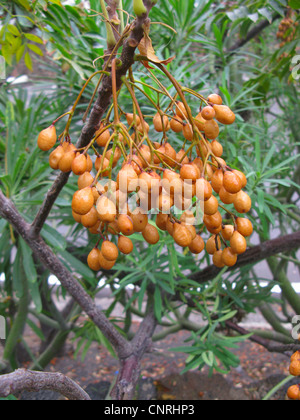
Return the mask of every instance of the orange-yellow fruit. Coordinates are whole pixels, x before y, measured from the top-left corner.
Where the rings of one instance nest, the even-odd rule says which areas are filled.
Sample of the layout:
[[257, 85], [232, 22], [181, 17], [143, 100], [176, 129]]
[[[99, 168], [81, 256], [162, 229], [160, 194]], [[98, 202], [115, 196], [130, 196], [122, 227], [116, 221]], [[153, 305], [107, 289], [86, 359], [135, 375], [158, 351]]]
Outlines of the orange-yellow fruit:
[[245, 174], [240, 171], [236, 170], [233, 170], [233, 173], [237, 175], [240, 179], [242, 184], [242, 188], [245, 188], [247, 186], [247, 182], [248, 182]]
[[[186, 119], [188, 118], [188, 114], [187, 110], [182, 102], [177, 102], [176, 105], [176, 115], [182, 118], [182, 119]], [[191, 110], [188, 106], [188, 110], [191, 111]]]
[[44, 130], [39, 134], [37, 143], [39, 148], [43, 151], [48, 151], [53, 148], [57, 140], [56, 127], [53, 125]]
[[192, 235], [189, 229], [185, 226], [183, 224], [175, 223], [174, 226], [173, 236], [174, 240], [179, 246], [184, 247], [188, 247], [192, 244], [193, 239]]
[[300, 385], [294, 385], [290, 387], [289, 388], [287, 392], [287, 397], [291, 400], [300, 400]]
[[201, 176], [200, 171], [195, 165], [191, 164], [185, 164], [187, 165], [183, 165], [180, 171], [180, 176], [182, 180], [191, 180], [192, 182], [196, 182], [200, 177]]
[[94, 204], [94, 198], [91, 187], [86, 187], [85, 189], [79, 190], [73, 195], [72, 204], [72, 210], [79, 215], [86, 215], [92, 208]]
[[201, 113], [201, 116], [206, 120], [212, 120], [215, 116], [215, 111], [213, 107], [211, 106], [208, 106], [204, 107]]
[[112, 162], [112, 167], [115, 168], [122, 155], [121, 149], [117, 147], [114, 152], [114, 155], [113, 152], [113, 149], [109, 149], [106, 153], [105, 155], [106, 159], [110, 162], [112, 155], [112, 153], [113, 155]]
[[213, 140], [211, 144], [211, 148], [214, 155], [218, 157], [222, 157], [223, 153], [223, 146], [217, 140]]
[[142, 191], [146, 193], [154, 192], [158, 193], [161, 189], [161, 178], [156, 172], [152, 171], [150, 173], [144, 172], [143, 171], [139, 177], [139, 186]]
[[132, 213], [131, 214], [131, 218], [133, 222], [133, 227], [135, 232], [143, 232], [143, 231], [146, 227], [148, 223], [148, 218], [147, 214], [144, 214], [141, 209], [137, 209]]
[[236, 265], [237, 261], [237, 253], [236, 255], [230, 247], [228, 248], [223, 249], [222, 260], [225, 266], [232, 267]]
[[200, 131], [204, 131], [204, 128], [207, 120], [205, 120], [202, 116], [201, 111], [196, 117], [194, 121], [196, 126]]
[[222, 169], [219, 169], [215, 171], [212, 177], [211, 182], [212, 187], [217, 194], [219, 194], [220, 191], [223, 186], [223, 179], [224, 177]]
[[224, 187], [221, 187], [220, 192], [219, 190], [219, 195], [220, 199], [223, 203], [228, 205], [234, 203], [237, 194], [232, 194], [227, 191]]
[[223, 261], [222, 255], [223, 257], [223, 251], [221, 250], [217, 251], [213, 254], [213, 263], [216, 267], [221, 268], [223, 268], [225, 265]]
[[85, 155], [83, 154], [79, 154], [79, 155], [75, 157], [76, 158], [72, 161], [72, 165], [71, 168], [73, 173], [78, 176], [84, 174], [87, 170], [87, 159]]
[[99, 256], [99, 260], [101, 268], [105, 270], [111, 270], [114, 266], [116, 262], [117, 261], [108, 261], [102, 254], [102, 252], [100, 252]]
[[96, 207], [99, 217], [102, 222], [108, 223], [112, 223], [115, 219], [117, 212], [116, 206], [113, 201], [104, 195], [99, 198], [97, 202]]
[[203, 221], [208, 228], [215, 229], [222, 225], [222, 217], [219, 211], [213, 215], [204, 215]]
[[144, 238], [146, 242], [152, 245], [154, 245], [158, 243], [160, 239], [160, 236], [158, 231], [156, 227], [150, 224], [148, 224], [142, 233]]
[[230, 240], [234, 232], [234, 226], [230, 225], [225, 225], [222, 229], [222, 234], [223, 238], [227, 241], [231, 241]]
[[212, 195], [210, 199], [204, 202], [204, 208], [203, 206], [204, 214], [212, 216], [213, 215], [216, 213], [217, 213], [219, 207], [219, 203], [216, 197]]
[[91, 228], [89, 228], [89, 232], [93, 235], [98, 235], [99, 233], [99, 231], [101, 223], [99, 219], [98, 222]]
[[247, 249], [247, 243], [245, 237], [241, 235], [238, 231], [235, 231], [232, 236], [230, 240], [230, 245], [234, 253], [239, 255], [245, 253]]
[[291, 357], [291, 362], [296, 361], [294, 360], [299, 361], [300, 361], [300, 351], [298, 351], [294, 353]]
[[156, 220], [156, 224], [159, 229], [163, 231], [165, 231], [167, 230], [166, 226], [168, 218], [168, 215], [159, 213], [161, 214], [159, 214], [157, 215]]
[[113, 243], [107, 240], [102, 243], [101, 252], [104, 258], [108, 261], [115, 261], [118, 259], [119, 253], [117, 246]]
[[170, 214], [170, 210], [173, 206], [174, 205], [174, 201], [172, 197], [168, 194], [162, 193], [159, 196], [158, 195], [156, 207], [164, 214]]
[[[133, 124], [134, 120], [134, 115], [133, 113], [129, 113], [127, 114], [126, 115], [126, 119], [129, 126], [131, 126]], [[137, 126], [139, 126], [141, 124], [141, 120], [139, 116], [137, 115], [135, 115], [135, 121]]]
[[252, 235], [253, 231], [253, 227], [252, 223], [249, 219], [241, 218], [237, 218], [236, 220], [237, 228], [238, 232], [245, 237], [248, 237]]
[[132, 240], [130, 238], [123, 236], [119, 236], [118, 243], [118, 247], [120, 252], [125, 255], [130, 255], [134, 248]]
[[57, 170], [59, 167], [59, 162], [65, 153], [65, 152], [62, 146], [60, 145], [50, 154], [49, 159], [49, 164], [52, 169]]
[[234, 202], [234, 206], [237, 212], [243, 214], [243, 213], [247, 213], [251, 210], [252, 204], [252, 203], [251, 199], [249, 195], [243, 191], [240, 191], [237, 195]]
[[117, 179], [117, 188], [121, 190], [122, 192], [126, 192], [130, 193], [136, 191], [136, 190], [138, 186], [138, 176], [134, 168], [130, 163], [124, 165], [124, 166], [118, 174]]
[[82, 216], [78, 214], [73, 211], [72, 210], [72, 215], [74, 219], [77, 223], [81, 223], [81, 220]]
[[210, 200], [212, 196], [213, 192], [211, 184], [205, 179], [203, 178], [201, 178], [196, 181], [196, 195], [199, 200], [204, 201]]
[[228, 106], [222, 105], [214, 105], [215, 115], [216, 113], [216, 119], [221, 123], [226, 125], [230, 125], [234, 123], [236, 118], [235, 114], [233, 112]]
[[100, 251], [98, 248], [94, 248], [89, 254], [87, 260], [89, 268], [94, 271], [100, 271], [101, 267], [100, 260], [99, 262]]
[[188, 164], [189, 162], [189, 160], [187, 156], [186, 155], [185, 157], [186, 153], [184, 149], [181, 149], [176, 155], [176, 161], [179, 163], [184, 164]]
[[242, 187], [242, 183], [240, 177], [233, 172], [231, 171], [225, 171], [223, 179], [223, 185], [226, 191], [230, 193], [231, 194], [236, 194], [241, 191]]
[[200, 235], [197, 235], [193, 240], [189, 246], [189, 248], [190, 252], [196, 255], [197, 255], [203, 252], [205, 245], [204, 241]]
[[78, 181], [78, 188], [81, 189], [82, 189], [89, 186], [93, 183], [94, 179], [90, 172], [85, 172], [85, 173], [79, 176]]
[[95, 226], [98, 221], [98, 214], [96, 208], [93, 206], [90, 211], [86, 214], [81, 216], [81, 222], [83, 226], [87, 228], [91, 228], [94, 226]]
[[291, 362], [290, 366], [289, 371], [291, 375], [296, 377], [300, 376], [300, 360], [295, 359]]
[[215, 140], [219, 135], [220, 131], [218, 123], [214, 120], [208, 120], [210, 121], [206, 121], [204, 125], [204, 132], [206, 136], [209, 140]]
[[109, 160], [103, 156], [98, 156], [95, 162], [95, 168], [97, 172], [99, 172], [101, 168], [101, 174], [103, 177], [107, 177], [109, 174], [110, 173], [108, 169], [110, 164]]
[[121, 214], [118, 218], [118, 227], [120, 231], [123, 235], [128, 236], [132, 235], [134, 232], [134, 228], [133, 221], [131, 217], [125, 214]]
[[65, 173], [71, 172], [72, 168], [72, 164], [75, 157], [76, 156], [74, 150], [70, 150], [72, 151], [65, 152], [64, 154], [59, 161], [58, 166], [59, 170]]
[[190, 123], [185, 123], [183, 126], [183, 135], [185, 139], [191, 142], [193, 141], [194, 137], [194, 132], [192, 127]]
[[177, 116], [175, 117], [177, 118], [172, 118], [170, 125], [172, 131], [176, 133], [181, 133], [183, 130], [183, 119], [181, 117]]
[[[101, 125], [99, 130], [97, 131], [95, 135], [97, 138], [96, 142], [99, 147], [105, 147], [107, 144], [111, 136], [109, 129], [107, 129], [103, 131], [104, 127], [105, 126]], [[102, 130], [102, 134], [101, 132]]]
[[160, 113], [157, 113], [153, 119], [153, 122], [155, 130], [160, 133], [165, 131], [165, 132], [169, 131], [170, 127], [170, 123], [168, 118], [165, 114], [165, 116], [161, 116]]
[[221, 96], [220, 96], [217, 94], [211, 94], [208, 98], [208, 102], [209, 102], [216, 105], [221, 105], [223, 104], [223, 100], [222, 100]]
[[176, 165], [176, 156], [177, 154], [175, 150], [169, 143], [165, 143], [164, 148], [165, 146], [165, 155], [163, 158], [164, 162], [168, 165], [172, 167], [175, 167]]
[[221, 249], [221, 241], [219, 237], [220, 236], [216, 237], [216, 235], [212, 235], [208, 240], [206, 244], [206, 250], [208, 254], [212, 255], [217, 251]]

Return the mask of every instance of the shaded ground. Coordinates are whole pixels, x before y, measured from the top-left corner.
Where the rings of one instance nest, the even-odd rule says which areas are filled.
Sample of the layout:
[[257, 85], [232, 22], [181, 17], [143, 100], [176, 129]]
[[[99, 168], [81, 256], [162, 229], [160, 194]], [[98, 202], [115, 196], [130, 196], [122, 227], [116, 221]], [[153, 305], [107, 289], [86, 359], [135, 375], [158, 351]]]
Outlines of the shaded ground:
[[[183, 344], [189, 333], [185, 332], [180, 332], [169, 337], [155, 345], [156, 351], [144, 357], [142, 365], [142, 380], [140, 386], [140, 399], [179, 400], [259, 400], [288, 374], [289, 359], [285, 356], [278, 354], [271, 354], [261, 347], [249, 342], [241, 343], [240, 348], [233, 352], [240, 357], [241, 365], [238, 369], [234, 369], [227, 375], [223, 376], [216, 374], [211, 377], [208, 376], [208, 370], [190, 372], [184, 375], [180, 374], [185, 365], [186, 355], [169, 351], [169, 349]], [[55, 372], [62, 372], [80, 384], [90, 394], [93, 399], [104, 399], [109, 390], [110, 385], [115, 378], [118, 370], [118, 363], [105, 349], [96, 344], [92, 345], [83, 362], [80, 352], [76, 359], [74, 355], [75, 347], [73, 342], [69, 340], [67, 344], [65, 355], [53, 360], [47, 370]], [[48, 392], [36, 395], [23, 395], [24, 399], [56, 399], [60, 396]], [[38, 344], [38, 340], [30, 334], [25, 338], [32, 349]], [[286, 389], [275, 395], [274, 399], [285, 399]]]

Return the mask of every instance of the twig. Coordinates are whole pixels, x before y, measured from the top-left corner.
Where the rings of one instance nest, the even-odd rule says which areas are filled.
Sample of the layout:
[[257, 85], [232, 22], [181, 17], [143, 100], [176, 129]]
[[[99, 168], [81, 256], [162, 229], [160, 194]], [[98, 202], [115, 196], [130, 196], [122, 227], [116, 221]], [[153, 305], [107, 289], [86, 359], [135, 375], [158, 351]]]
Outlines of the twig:
[[0, 376], [0, 397], [5, 398], [11, 395], [15, 395], [25, 391], [30, 392], [36, 392], [44, 390], [51, 390], [59, 393], [70, 400], [90, 401], [91, 399], [87, 393], [77, 384], [69, 378], [59, 373], [38, 372], [28, 371], [24, 369], [20, 369], [10, 374]]

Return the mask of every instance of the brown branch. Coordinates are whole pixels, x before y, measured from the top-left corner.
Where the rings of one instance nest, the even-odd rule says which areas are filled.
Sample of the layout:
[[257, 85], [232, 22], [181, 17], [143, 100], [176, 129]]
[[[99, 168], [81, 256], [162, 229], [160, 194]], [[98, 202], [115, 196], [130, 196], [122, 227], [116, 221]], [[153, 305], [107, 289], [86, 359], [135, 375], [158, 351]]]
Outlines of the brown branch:
[[0, 216], [9, 222], [29, 246], [35, 255], [48, 270], [58, 278], [63, 286], [80, 306], [99, 328], [102, 332], [115, 348], [120, 357], [127, 357], [131, 352], [131, 346], [125, 339], [112, 325], [103, 313], [96, 306], [93, 300], [79, 283], [75, 279], [69, 271], [48, 246], [41, 237], [33, 238], [30, 233], [30, 225], [26, 223], [11, 201], [5, 197], [0, 189]]
[[15, 395], [25, 391], [30, 392], [36, 392], [44, 390], [50, 390], [59, 393], [70, 400], [74, 400], [87, 401], [91, 400], [88, 394], [77, 384], [69, 378], [59, 373], [38, 372], [28, 371], [24, 369], [20, 369], [10, 374], [0, 376], [0, 397], [5, 398], [11, 395]]
[[[258, 263], [259, 262], [281, 253], [292, 251], [300, 248], [300, 230], [298, 232], [271, 240], [264, 242], [259, 245], [249, 249], [245, 254], [239, 256], [236, 266], [229, 268], [228, 267], [228, 271], [232, 271], [245, 266]], [[221, 271], [220, 269], [214, 266], [210, 266], [205, 269], [199, 272], [193, 274], [189, 276], [189, 279], [196, 281], [200, 284], [204, 283], [216, 277]]]
[[279, 14], [274, 15], [271, 22], [269, 20], [265, 20], [261, 22], [251, 30], [248, 33], [246, 37], [237, 41], [234, 45], [229, 48], [227, 52], [232, 54], [236, 54], [237, 50], [241, 48], [254, 38], [260, 34], [263, 30], [267, 28], [275, 21], [281, 17]]

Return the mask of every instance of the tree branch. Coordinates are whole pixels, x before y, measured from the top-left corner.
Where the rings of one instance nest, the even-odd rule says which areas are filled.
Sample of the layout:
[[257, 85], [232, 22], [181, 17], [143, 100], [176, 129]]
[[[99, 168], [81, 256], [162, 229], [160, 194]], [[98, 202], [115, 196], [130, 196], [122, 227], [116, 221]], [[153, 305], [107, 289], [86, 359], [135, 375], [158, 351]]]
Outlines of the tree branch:
[[[239, 256], [236, 266], [229, 268], [228, 267], [228, 271], [232, 271], [245, 266], [258, 263], [259, 262], [281, 253], [292, 251], [300, 247], [300, 230], [298, 232], [271, 240], [265, 242], [248, 250], [245, 254]], [[200, 284], [204, 283], [216, 277], [221, 271], [220, 269], [214, 266], [210, 266], [205, 269], [199, 272], [193, 274], [189, 276], [189, 279], [196, 281]]]
[[131, 353], [131, 346], [125, 339], [112, 325], [103, 313], [96, 306], [93, 300], [84, 289], [74, 278], [68, 270], [43, 240], [42, 237], [32, 238], [30, 234], [30, 225], [26, 223], [11, 201], [5, 197], [0, 189], [0, 216], [7, 220], [26, 242], [32, 250], [34, 254], [48, 270], [58, 278], [62, 284], [74, 299], [99, 328], [115, 348], [117, 352], [121, 357], [125, 357]]
[[26, 371], [25, 369], [20, 369], [10, 374], [0, 376], [0, 397], [5, 398], [11, 395], [15, 395], [25, 391], [30, 392], [36, 392], [44, 390], [51, 390], [59, 393], [70, 400], [78, 400], [87, 401], [91, 400], [87, 393], [77, 384], [69, 378], [59, 373], [55, 373]]

